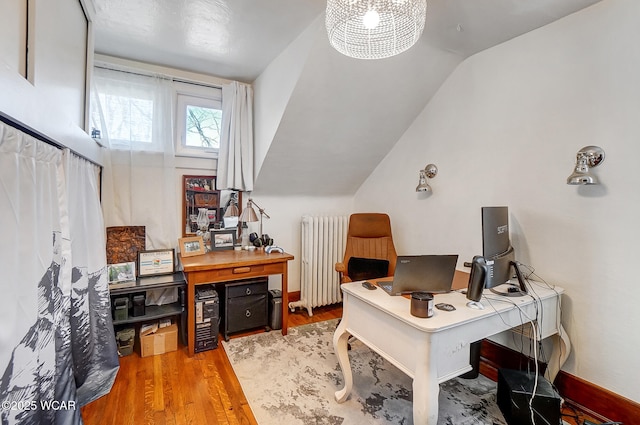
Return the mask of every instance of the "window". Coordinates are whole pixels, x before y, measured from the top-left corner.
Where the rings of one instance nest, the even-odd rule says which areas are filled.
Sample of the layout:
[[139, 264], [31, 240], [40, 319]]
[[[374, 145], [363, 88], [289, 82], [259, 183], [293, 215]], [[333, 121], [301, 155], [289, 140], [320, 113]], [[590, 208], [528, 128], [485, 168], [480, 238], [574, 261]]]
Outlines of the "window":
[[99, 131], [102, 139], [107, 140], [110, 149], [160, 152], [173, 151], [171, 126], [172, 96], [172, 82], [166, 79], [137, 75], [132, 73], [96, 68], [94, 72], [94, 84], [96, 89], [92, 91], [91, 102], [91, 128]]
[[201, 93], [195, 95], [192, 90], [186, 93], [179, 90], [177, 95], [176, 154], [185, 156], [216, 157], [219, 150], [222, 119], [221, 90], [214, 88], [201, 88]]
[[153, 100], [148, 98], [136, 97], [130, 97], [125, 95], [100, 93], [99, 96], [101, 107], [103, 108], [105, 124], [113, 147], [132, 147], [136, 145], [146, 144], [150, 146], [152, 142], [153, 106]]
[[218, 156], [222, 118], [222, 88], [175, 81], [169, 78], [140, 75], [135, 73], [99, 68], [94, 68], [94, 87], [91, 98], [91, 127], [100, 133], [101, 138], [107, 141], [110, 149], [123, 150], [165, 152], [183, 156], [214, 158]]

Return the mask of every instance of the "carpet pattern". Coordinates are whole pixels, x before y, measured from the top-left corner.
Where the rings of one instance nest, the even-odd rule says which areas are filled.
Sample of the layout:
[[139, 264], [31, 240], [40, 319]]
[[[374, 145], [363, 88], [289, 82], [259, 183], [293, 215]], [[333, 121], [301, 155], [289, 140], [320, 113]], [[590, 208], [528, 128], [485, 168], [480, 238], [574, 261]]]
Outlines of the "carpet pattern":
[[[412, 425], [412, 382], [409, 377], [358, 341], [354, 341], [349, 355], [354, 377], [354, 386], [349, 398], [341, 405], [334, 400], [334, 392], [343, 386], [342, 374], [333, 350], [332, 339], [338, 320], [331, 320], [288, 329], [290, 334], [283, 336], [277, 331], [233, 339], [223, 345], [259, 425], [307, 424], [326, 425], [391, 424]], [[496, 383], [480, 375], [476, 380], [453, 379], [440, 385], [438, 425], [507, 425], [496, 403]]]

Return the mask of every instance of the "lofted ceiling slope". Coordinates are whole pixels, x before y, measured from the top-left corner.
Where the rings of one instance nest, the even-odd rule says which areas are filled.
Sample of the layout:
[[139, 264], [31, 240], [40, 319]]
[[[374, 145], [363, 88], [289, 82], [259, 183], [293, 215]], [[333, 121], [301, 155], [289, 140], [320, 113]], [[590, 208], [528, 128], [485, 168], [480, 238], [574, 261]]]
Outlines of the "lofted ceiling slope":
[[96, 53], [160, 65], [252, 83], [309, 25], [316, 25], [316, 36], [297, 80], [283, 110], [277, 116], [276, 129], [257, 170], [255, 188], [265, 193], [288, 195], [297, 194], [340, 195], [353, 194], [389, 151], [447, 77], [464, 58], [537, 28], [596, 3], [601, 0], [428, 0], [427, 20], [424, 34], [414, 47], [399, 56], [377, 61], [353, 60], [331, 50], [322, 24], [326, 2], [322, 0], [272, 0], [265, 2], [250, 0], [178, 0], [167, 2], [152, 0], [93, 0], [97, 12], [93, 20]]
[[255, 191], [276, 195], [346, 195], [353, 194], [405, 131], [451, 71], [463, 58], [459, 55], [434, 48], [424, 39], [404, 54], [380, 61], [365, 61], [348, 58], [335, 51], [327, 42], [324, 27], [319, 25], [306, 62], [286, 107], [261, 168], [256, 175]]

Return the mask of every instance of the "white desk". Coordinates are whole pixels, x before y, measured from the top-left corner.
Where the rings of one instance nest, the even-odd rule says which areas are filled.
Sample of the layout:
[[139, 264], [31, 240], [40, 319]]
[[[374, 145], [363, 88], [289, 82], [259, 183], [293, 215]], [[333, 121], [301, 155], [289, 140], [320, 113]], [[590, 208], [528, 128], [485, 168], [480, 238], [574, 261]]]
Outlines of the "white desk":
[[464, 294], [457, 292], [435, 295], [434, 303], [445, 302], [457, 307], [455, 311], [449, 312], [435, 309], [432, 318], [418, 318], [410, 315], [410, 299], [400, 296], [390, 296], [381, 289], [369, 290], [363, 287], [359, 281], [342, 285], [343, 295], [343, 317], [333, 337], [334, 349], [344, 376], [345, 387], [335, 393], [336, 401], [340, 403], [346, 400], [353, 386], [353, 378], [347, 352], [347, 338], [352, 335], [389, 361], [413, 379], [413, 425], [437, 425], [439, 384], [471, 370], [470, 361], [470, 343], [522, 325], [523, 321], [529, 321], [524, 314], [535, 320], [536, 314], [536, 303], [543, 314], [537, 319], [542, 338], [554, 336], [554, 347], [548, 368], [552, 381], [569, 354], [570, 344], [559, 318], [560, 295], [564, 290], [558, 287], [553, 290], [534, 285], [537, 301], [530, 296], [508, 297], [494, 295], [489, 291], [485, 291], [485, 296], [491, 299], [491, 304], [483, 297], [484, 310], [472, 309], [466, 306], [467, 300]]

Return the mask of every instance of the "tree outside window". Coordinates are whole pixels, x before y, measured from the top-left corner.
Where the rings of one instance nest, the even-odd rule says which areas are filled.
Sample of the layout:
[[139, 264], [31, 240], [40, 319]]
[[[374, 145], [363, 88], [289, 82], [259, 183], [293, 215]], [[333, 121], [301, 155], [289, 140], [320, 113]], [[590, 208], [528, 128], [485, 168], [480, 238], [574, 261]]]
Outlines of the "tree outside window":
[[200, 106], [186, 105], [186, 131], [185, 144], [187, 147], [204, 148], [210, 148], [219, 149], [220, 143], [220, 135], [222, 116], [222, 111], [218, 109], [214, 109]]

